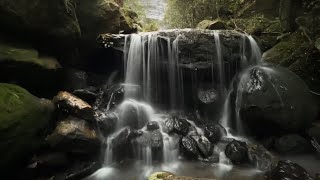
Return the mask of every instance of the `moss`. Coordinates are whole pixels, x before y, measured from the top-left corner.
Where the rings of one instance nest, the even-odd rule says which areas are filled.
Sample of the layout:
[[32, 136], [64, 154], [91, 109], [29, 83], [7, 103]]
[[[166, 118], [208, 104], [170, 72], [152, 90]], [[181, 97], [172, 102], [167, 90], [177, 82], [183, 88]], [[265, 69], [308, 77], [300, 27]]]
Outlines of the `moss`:
[[6, 169], [17, 166], [20, 163], [22, 163], [24, 158], [31, 152], [41, 144], [41, 139], [39, 133], [48, 123], [52, 116], [53, 106], [49, 101], [42, 100], [34, 96], [24, 89], [18, 86], [10, 84], [0, 83], [0, 157], [1, 161], [0, 166], [1, 169]]
[[268, 55], [265, 57], [265, 61], [270, 62], [276, 64], [281, 64], [282, 61], [283, 63], [283, 65], [288, 65], [292, 64], [292, 62], [290, 63], [285, 61], [291, 61], [293, 53], [300, 47], [303, 42], [306, 42], [306, 38], [299, 32], [295, 32], [281, 41], [281, 42], [276, 45], [266, 53]]
[[42, 67], [45, 69], [56, 69], [60, 67], [60, 65], [57, 61], [57, 60], [53, 58], [43, 57], [39, 57], [39, 55], [37, 51], [33, 49], [18, 48], [10, 45], [0, 43], [0, 62], [5, 60], [8, 61], [25, 62], [34, 64]]

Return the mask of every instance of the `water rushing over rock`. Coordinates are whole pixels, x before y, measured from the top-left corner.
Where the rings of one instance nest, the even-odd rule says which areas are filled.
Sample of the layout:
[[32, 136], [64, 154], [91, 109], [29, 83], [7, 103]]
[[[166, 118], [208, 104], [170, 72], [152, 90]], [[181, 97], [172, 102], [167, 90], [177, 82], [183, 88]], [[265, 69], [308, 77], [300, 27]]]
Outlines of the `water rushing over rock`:
[[[229, 159], [230, 154], [234, 155], [231, 148], [226, 155], [224, 149], [231, 146], [233, 139], [244, 140], [233, 135], [228, 130], [232, 128], [236, 130], [237, 134], [241, 133], [241, 123], [237, 105], [243, 100], [237, 96], [237, 102], [235, 108], [231, 103], [234, 91], [241, 93], [242, 91], [233, 86], [234, 79], [246, 68], [261, 63], [261, 53], [257, 44], [252, 37], [233, 31], [215, 31], [184, 29], [186, 30], [172, 30], [121, 36], [117, 40], [116, 45], [123, 44], [124, 80], [123, 88], [124, 94], [124, 101], [114, 109], [118, 118], [116, 132], [107, 138], [106, 143], [105, 165], [110, 165], [115, 161], [128, 158], [139, 159], [145, 168], [144, 172], [151, 173], [155, 165], [160, 162], [166, 167], [178, 162], [182, 159], [189, 159], [200, 160], [207, 163], [219, 163], [221, 176], [233, 169], [233, 165]], [[197, 112], [201, 106], [207, 106], [209, 111], [214, 110], [218, 118], [214, 118], [200, 113], [195, 116], [186, 116], [187, 112]], [[233, 128], [231, 119], [234, 109], [237, 113], [237, 127]], [[197, 120], [203, 118], [209, 122], [202, 122]], [[213, 105], [220, 108], [212, 108]], [[121, 150], [117, 147], [126, 148]], [[246, 150], [244, 146], [243, 153]], [[120, 151], [121, 155], [119, 160]]]

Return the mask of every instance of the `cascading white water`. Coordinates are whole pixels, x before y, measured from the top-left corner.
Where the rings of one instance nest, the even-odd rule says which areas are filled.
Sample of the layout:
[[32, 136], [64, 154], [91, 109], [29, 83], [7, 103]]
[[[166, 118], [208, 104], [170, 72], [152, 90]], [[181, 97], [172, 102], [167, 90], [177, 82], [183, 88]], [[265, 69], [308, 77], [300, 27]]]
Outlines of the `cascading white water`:
[[112, 142], [113, 138], [112, 137], [108, 137], [107, 140], [107, 146], [105, 152], [105, 156], [104, 165], [108, 166], [108, 165], [112, 164], [113, 160], [113, 151]]
[[170, 101], [171, 109], [182, 108], [181, 105], [185, 104], [184, 103], [183, 81], [183, 76], [179, 63], [178, 51], [179, 47], [178, 48], [179, 43], [179, 39], [182, 35], [178, 35], [176, 39], [172, 42], [172, 46], [169, 38], [167, 39], [168, 53], [169, 57], [168, 61], [169, 67], [169, 81], [170, 97]]
[[[261, 64], [262, 57], [262, 53], [257, 43], [254, 38], [250, 35], [248, 36], [247, 36], [249, 40], [250, 44], [251, 53], [251, 57], [250, 59], [251, 65], [254, 65]], [[253, 63], [255, 64], [252, 64]]]
[[[217, 59], [216, 59], [218, 70], [219, 84], [218, 82], [219, 86], [218, 88], [221, 94], [224, 95], [226, 82], [225, 81], [225, 74], [224, 69], [225, 71], [224, 64], [224, 63], [222, 55], [222, 49], [220, 39], [219, 31], [214, 31], [215, 47], [216, 47]], [[212, 66], [212, 74], [214, 74], [214, 70]], [[213, 61], [213, 67], [214, 65], [215, 61], [214, 63]]]

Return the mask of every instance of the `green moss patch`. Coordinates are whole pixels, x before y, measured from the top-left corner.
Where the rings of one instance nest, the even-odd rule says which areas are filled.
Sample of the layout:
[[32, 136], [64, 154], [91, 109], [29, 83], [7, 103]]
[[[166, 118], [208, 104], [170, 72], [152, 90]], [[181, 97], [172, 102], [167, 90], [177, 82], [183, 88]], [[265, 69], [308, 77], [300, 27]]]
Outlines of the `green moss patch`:
[[18, 166], [27, 156], [41, 144], [42, 138], [40, 135], [40, 131], [46, 127], [51, 118], [54, 107], [50, 101], [37, 98], [24, 89], [18, 86], [10, 84], [0, 83], [0, 160], [1, 158], [0, 167], [1, 169], [5, 169]]

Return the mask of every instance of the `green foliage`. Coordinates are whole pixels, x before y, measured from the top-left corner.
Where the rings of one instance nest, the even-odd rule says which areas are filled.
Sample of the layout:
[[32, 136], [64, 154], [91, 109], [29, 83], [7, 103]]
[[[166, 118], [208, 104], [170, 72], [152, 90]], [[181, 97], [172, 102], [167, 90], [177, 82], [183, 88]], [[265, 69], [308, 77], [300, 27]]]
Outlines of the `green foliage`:
[[[146, 13], [145, 9], [146, 9], [145, 5], [140, 1], [142, 0], [125, 0], [124, 3], [124, 9], [128, 9], [129, 11], [127, 12], [131, 11], [135, 12], [138, 16], [137, 18], [134, 18], [136, 22], [140, 22], [138, 23], [142, 25], [142, 30], [146, 32], [153, 31], [157, 31], [159, 28], [159, 22], [155, 20], [149, 19], [146, 17]], [[129, 16], [132, 18], [132, 16], [128, 15]]]
[[143, 31], [146, 32], [156, 31], [160, 29], [160, 25], [159, 25], [158, 21], [152, 20], [148, 20], [144, 25], [143, 27]]
[[165, 17], [165, 22], [169, 29], [170, 28], [184, 28], [188, 27], [191, 28], [196, 27], [199, 22], [205, 19], [213, 19], [217, 17], [217, 10], [218, 1], [214, 0], [168, 0], [168, 6], [167, 11]]
[[137, 13], [140, 19], [142, 19], [146, 18], [146, 14], [144, 5], [142, 4], [140, 0], [125, 0], [124, 3], [124, 8], [126, 8]]

